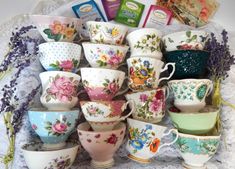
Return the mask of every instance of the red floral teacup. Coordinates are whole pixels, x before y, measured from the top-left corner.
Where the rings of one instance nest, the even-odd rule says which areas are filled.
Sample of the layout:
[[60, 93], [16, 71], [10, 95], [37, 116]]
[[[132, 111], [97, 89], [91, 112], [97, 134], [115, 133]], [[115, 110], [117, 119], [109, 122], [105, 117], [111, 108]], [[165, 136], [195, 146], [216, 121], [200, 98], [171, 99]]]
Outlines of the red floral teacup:
[[80, 124], [77, 129], [80, 142], [84, 148], [89, 154], [92, 159], [91, 164], [93, 168], [109, 168], [113, 166], [114, 162], [113, 156], [114, 154], [123, 142], [124, 137], [125, 135], [126, 125], [122, 122], [117, 125], [113, 130], [109, 131], [98, 131], [100, 132], [90, 130], [90, 126], [88, 122], [83, 122], [85, 123]]
[[[133, 114], [132, 115], [134, 119], [136, 119], [147, 122], [152, 123], [156, 123], [160, 122], [165, 115], [165, 102], [169, 94], [169, 90], [168, 87], [163, 87], [157, 89], [140, 92], [134, 93], [129, 93], [125, 95], [126, 99], [130, 101], [134, 101], [135, 105], [135, 110]], [[133, 107], [132, 104], [131, 107]]]
[[82, 82], [85, 89], [89, 97], [92, 101], [99, 100], [99, 101], [104, 100], [102, 101], [112, 100], [114, 96], [120, 95], [124, 93], [129, 89], [127, 88], [121, 91], [119, 91], [122, 85], [125, 78], [125, 73], [121, 71], [117, 70], [104, 69], [100, 68], [81, 68], [81, 72]]
[[77, 93], [77, 89], [79, 84], [80, 78], [80, 76], [76, 74], [68, 72], [56, 71], [47, 71], [49, 72], [44, 72], [39, 74], [42, 84], [43, 92], [40, 98], [41, 103], [50, 110], [69, 110], [74, 107], [77, 103], [78, 102]]
[[132, 106], [131, 110], [127, 115], [123, 116], [122, 115], [122, 114], [127, 107], [128, 103], [129, 104], [133, 105], [135, 103], [132, 100], [127, 102], [123, 100], [119, 100], [117, 101], [95, 101], [97, 102], [91, 101], [81, 101], [80, 103], [82, 111], [86, 119], [94, 130], [97, 131], [108, 131], [113, 129], [120, 121], [124, 120], [132, 114], [135, 110], [135, 106]]

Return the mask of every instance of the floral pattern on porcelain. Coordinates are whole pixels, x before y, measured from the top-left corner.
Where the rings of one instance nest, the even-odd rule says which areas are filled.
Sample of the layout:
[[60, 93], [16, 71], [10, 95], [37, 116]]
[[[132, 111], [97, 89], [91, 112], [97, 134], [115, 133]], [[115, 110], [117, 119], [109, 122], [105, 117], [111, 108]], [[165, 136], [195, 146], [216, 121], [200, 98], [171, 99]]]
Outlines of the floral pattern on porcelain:
[[65, 157], [63, 156], [61, 156], [57, 158], [52, 160], [53, 161], [49, 162], [48, 166], [43, 169], [64, 169], [68, 168], [71, 164], [71, 160], [69, 156], [65, 156]]
[[[191, 49], [202, 50], [203, 48], [202, 42], [203, 44], [206, 40], [208, 38], [201, 35], [199, 36], [195, 34], [194, 35], [191, 31], [187, 31], [185, 32], [187, 39], [183, 40], [185, 41], [180, 41], [180, 45], [176, 46], [176, 48], [180, 50], [180, 49], [182, 50]], [[167, 39], [169, 41], [167, 42], [174, 43], [174, 40], [168, 37]]]
[[139, 128], [137, 128], [129, 127], [128, 131], [129, 131], [128, 135], [129, 141], [128, 139], [128, 143], [132, 148], [133, 146], [133, 154], [137, 153], [139, 151], [137, 150], [141, 150], [145, 147], [148, 147], [150, 151], [154, 153], [157, 152], [158, 148], [160, 144], [160, 140], [157, 138], [154, 139], [155, 135], [156, 135], [153, 129], [152, 130], [152, 125], [145, 125], [145, 129], [139, 130]]
[[203, 139], [191, 138], [179, 137], [175, 144], [176, 144], [177, 148], [183, 153], [191, 153], [197, 155], [207, 155], [211, 157], [212, 156], [215, 154], [219, 145], [219, 139]]
[[71, 59], [73, 60], [56, 61], [55, 63], [52, 63], [48, 66], [50, 66], [50, 70], [54, 70], [65, 71], [76, 73], [78, 69], [78, 65], [79, 61], [75, 59]]
[[125, 56], [123, 52], [119, 50], [115, 50], [111, 48], [108, 49], [110, 50], [103, 50], [99, 48], [98, 48], [94, 51], [92, 50], [90, 51], [92, 56], [96, 61], [99, 65], [99, 67], [107, 67], [105, 66], [109, 65], [113, 67], [118, 67], [118, 66], [123, 60]]
[[134, 48], [143, 50], [143, 52], [147, 51], [151, 50], [149, 51], [154, 52], [156, 51], [161, 52], [161, 50], [158, 44], [159, 44], [161, 39], [160, 40], [159, 36], [153, 33], [154, 34], [148, 34], [141, 38], [142, 39], [136, 42], [138, 43], [134, 45]]
[[50, 87], [46, 89], [46, 93], [45, 98], [46, 98], [46, 102], [48, 102], [53, 99], [54, 100], [58, 100], [62, 102], [68, 102], [72, 100], [74, 96], [75, 98], [77, 94], [77, 87], [79, 83], [79, 81], [73, 79], [75, 78], [71, 77], [70, 78], [58, 75], [54, 76], [56, 77], [51, 77], [50, 80]]
[[155, 91], [151, 92], [149, 95], [145, 94], [146, 93], [140, 95], [139, 98], [140, 104], [136, 104], [136, 110], [137, 116], [138, 118], [142, 118], [145, 120], [149, 120], [153, 119], [158, 116], [163, 116], [164, 111], [165, 107], [165, 98], [164, 94], [162, 90], [158, 90], [157, 92]]
[[116, 145], [117, 141], [118, 141], [118, 137], [114, 134], [111, 134], [110, 137], [105, 140], [106, 143]]
[[97, 107], [92, 106], [94, 105], [89, 105], [86, 109], [88, 114], [91, 116], [96, 117], [98, 117], [100, 115], [104, 115], [104, 111], [101, 110]]
[[152, 64], [147, 60], [142, 61], [144, 60], [140, 59], [135, 59], [132, 61], [132, 65], [129, 69], [130, 87], [135, 90], [141, 90], [147, 88], [152, 88], [154, 84], [153, 84], [156, 80], [155, 76], [156, 72], [155, 73], [154, 68]]
[[180, 82], [180, 86], [178, 83], [175, 83], [171, 85], [170, 86], [171, 91], [175, 93], [174, 94], [175, 99], [180, 100], [187, 100], [192, 101], [196, 98], [195, 97], [200, 101], [201, 101], [205, 98], [208, 88], [209, 88], [207, 84], [199, 84], [199, 86], [197, 82]]
[[49, 28], [43, 30], [43, 31], [47, 36], [47, 38], [52, 39], [56, 41], [64, 40], [73, 38], [76, 35], [77, 31], [75, 28], [75, 24], [74, 23], [68, 24], [64, 24], [59, 21], [57, 21], [55, 20], [50, 26], [49, 24]]
[[[101, 138], [101, 134], [97, 134], [93, 137], [95, 138], [90, 139], [92, 138], [88, 138], [87, 141], [89, 143], [95, 142], [96, 143], [105, 143], [110, 144], [115, 146], [119, 139], [117, 135], [113, 133], [110, 135], [110, 136], [104, 139], [103, 136]], [[78, 136], [82, 136], [82, 133], [81, 132], [77, 133], [80, 135]], [[123, 130], [120, 134], [120, 137], [123, 133]], [[101, 139], [103, 140], [100, 140]]]
[[71, 126], [71, 123], [66, 120], [68, 119], [64, 116], [63, 115], [62, 121], [61, 121], [57, 119], [55, 123], [49, 121], [45, 122], [45, 126], [46, 124], [45, 128], [48, 132], [48, 136], [51, 135], [58, 136], [65, 135], [65, 134], [70, 126]]

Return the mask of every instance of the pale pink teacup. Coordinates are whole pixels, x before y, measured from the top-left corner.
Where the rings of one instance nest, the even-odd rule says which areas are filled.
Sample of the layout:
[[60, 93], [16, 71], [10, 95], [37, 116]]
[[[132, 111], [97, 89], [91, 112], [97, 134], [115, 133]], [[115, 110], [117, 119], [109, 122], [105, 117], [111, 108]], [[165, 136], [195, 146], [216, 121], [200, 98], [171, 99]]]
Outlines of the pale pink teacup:
[[125, 72], [124, 72], [117, 70], [106, 69], [98, 68], [81, 68], [81, 72], [82, 82], [85, 89], [90, 99], [90, 100], [95, 101], [97, 100], [102, 101], [112, 100], [115, 96], [123, 94], [128, 90], [128, 88], [124, 88], [126, 89], [120, 91], [122, 85], [125, 78]]

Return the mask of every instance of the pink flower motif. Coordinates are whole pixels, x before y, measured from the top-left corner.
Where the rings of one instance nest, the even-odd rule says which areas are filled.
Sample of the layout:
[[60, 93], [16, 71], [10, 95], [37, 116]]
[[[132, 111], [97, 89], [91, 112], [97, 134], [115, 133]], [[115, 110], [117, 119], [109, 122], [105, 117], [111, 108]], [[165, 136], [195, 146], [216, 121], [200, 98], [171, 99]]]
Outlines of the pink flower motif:
[[62, 25], [60, 21], [54, 21], [52, 25], [49, 26], [52, 32], [52, 33], [56, 35], [57, 34], [63, 34], [65, 27], [64, 29], [64, 25]]
[[110, 144], [114, 144], [115, 146], [116, 142], [117, 144], [118, 138], [115, 134], [110, 134], [112, 135], [108, 138], [106, 138], [108, 139], [104, 141]]
[[89, 107], [88, 111], [90, 112], [88, 113], [95, 114], [96, 114], [96, 110], [98, 110], [94, 107]]
[[38, 127], [34, 124], [32, 124], [33, 131], [34, 130], [38, 129], [36, 128]]
[[154, 97], [152, 101], [152, 102], [149, 103], [149, 111], [154, 112], [158, 112], [161, 107], [161, 105], [162, 101], [157, 99]]
[[118, 65], [122, 60], [122, 58], [116, 55], [112, 57], [108, 60], [108, 64], [112, 65], [110, 66]]
[[139, 99], [140, 99], [141, 102], [146, 102], [148, 98], [149, 97], [145, 94], [141, 94]]
[[60, 133], [61, 134], [65, 132], [66, 132], [67, 128], [67, 125], [63, 123], [57, 123], [52, 126], [52, 130], [56, 133]]
[[59, 78], [54, 81], [53, 82], [51, 86], [48, 90], [48, 93], [56, 96], [60, 101], [65, 102], [66, 102], [72, 99], [72, 96], [76, 95], [75, 94], [75, 87], [73, 83], [72, 83], [68, 77], [61, 77]]
[[73, 62], [70, 60], [66, 60], [68, 61], [63, 61], [60, 63], [60, 67], [63, 68], [64, 71], [68, 71], [72, 69], [73, 67]]
[[109, 83], [108, 86], [108, 90], [112, 93], [114, 94], [115, 93], [119, 90], [119, 85], [117, 83], [113, 82], [111, 83]]

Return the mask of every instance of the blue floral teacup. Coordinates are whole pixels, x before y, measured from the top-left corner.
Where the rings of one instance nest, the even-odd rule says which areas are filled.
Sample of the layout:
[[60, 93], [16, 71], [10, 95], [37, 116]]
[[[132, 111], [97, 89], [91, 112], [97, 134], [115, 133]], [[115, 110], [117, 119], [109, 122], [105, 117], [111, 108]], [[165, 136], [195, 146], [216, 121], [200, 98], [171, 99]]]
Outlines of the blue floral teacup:
[[158, 151], [163, 147], [168, 146], [175, 143], [177, 139], [178, 139], [177, 134], [175, 138], [172, 142], [168, 143], [161, 144], [161, 140], [163, 137], [168, 135], [173, 132], [178, 134], [177, 130], [173, 129], [169, 130], [167, 133], [163, 133], [166, 131], [167, 127], [166, 127], [159, 125], [144, 122], [128, 118], [127, 120], [128, 124], [128, 142], [127, 140], [126, 148], [129, 153], [128, 157], [133, 160], [140, 163], [149, 163], [154, 156], [156, 156]]
[[67, 139], [72, 132], [75, 131], [76, 124], [79, 117], [80, 111], [78, 110], [58, 111], [54, 111], [42, 109], [33, 109], [28, 111], [29, 119], [30, 122], [33, 129], [39, 136], [43, 143], [44, 143], [43, 146], [48, 149], [59, 149], [63, 147], [64, 146]]
[[[175, 144], [179, 152], [184, 160], [183, 164], [185, 168], [199, 168], [203, 169], [206, 168], [205, 163], [211, 159], [214, 155], [216, 152], [219, 145], [220, 139], [220, 135], [210, 136], [199, 136], [187, 134], [179, 133], [176, 134], [178, 138]], [[173, 138], [177, 137], [173, 133]]]

